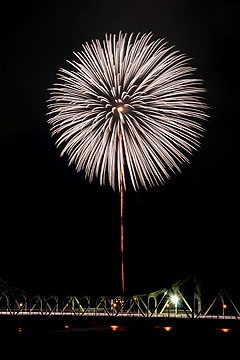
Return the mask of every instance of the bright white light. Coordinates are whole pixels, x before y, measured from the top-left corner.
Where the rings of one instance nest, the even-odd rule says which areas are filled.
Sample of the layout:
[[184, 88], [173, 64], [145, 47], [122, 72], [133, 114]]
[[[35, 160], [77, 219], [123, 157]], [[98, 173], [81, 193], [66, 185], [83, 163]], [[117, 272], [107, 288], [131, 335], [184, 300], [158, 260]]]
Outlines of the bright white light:
[[[96, 40], [84, 44], [80, 52], [75, 52], [76, 60], [69, 62], [73, 70], [60, 69], [58, 75], [59, 81], [53, 85], [49, 104], [51, 131], [56, 137], [56, 145], [61, 148], [61, 155], [67, 154], [70, 164], [74, 164], [77, 172], [84, 170], [86, 178], [92, 183], [94, 176], [98, 177], [101, 185], [107, 183], [114, 189], [121, 189], [121, 176], [126, 191], [126, 175], [136, 192], [141, 186], [147, 188], [162, 184], [180, 169], [183, 163], [189, 162], [189, 157], [199, 148], [203, 134], [203, 121], [208, 117], [205, 113], [206, 105], [201, 95], [204, 91], [201, 80], [194, 75], [195, 69], [189, 63], [189, 59], [178, 51], [168, 46], [164, 39], [153, 39], [153, 33], [128, 35], [121, 32], [117, 34], [106, 34], [104, 41]], [[120, 146], [120, 132], [122, 136], [122, 146]]]
[[178, 296], [174, 295], [172, 295], [171, 298], [171, 302], [175, 304], [175, 306], [176, 306], [179, 300]]

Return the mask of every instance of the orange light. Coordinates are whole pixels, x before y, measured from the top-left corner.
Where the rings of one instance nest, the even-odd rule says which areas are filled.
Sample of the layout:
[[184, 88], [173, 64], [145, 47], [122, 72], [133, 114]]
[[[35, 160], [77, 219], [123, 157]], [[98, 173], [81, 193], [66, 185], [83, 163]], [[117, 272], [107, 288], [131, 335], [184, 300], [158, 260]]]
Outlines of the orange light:
[[69, 329], [69, 325], [65, 325], [64, 327], [65, 329]]
[[22, 328], [20, 326], [18, 329], [19, 334], [20, 333], [22, 332]]
[[222, 328], [218, 329], [225, 333], [227, 333], [231, 330], [228, 328]]
[[23, 305], [23, 303], [21, 301], [19, 304], [20, 309]]
[[114, 331], [116, 331], [117, 330], [119, 326], [115, 325], [111, 325], [110, 328]]
[[168, 333], [172, 328], [173, 327], [163, 327]]
[[227, 309], [227, 305], [225, 304], [223, 304], [223, 308], [226, 309]]
[[168, 309], [170, 306], [170, 304], [168, 302], [166, 306]]
[[114, 302], [113, 305], [114, 309], [117, 305], [116, 302]]
[[123, 112], [124, 108], [121, 106], [120, 106], [117, 108], [119, 112]]

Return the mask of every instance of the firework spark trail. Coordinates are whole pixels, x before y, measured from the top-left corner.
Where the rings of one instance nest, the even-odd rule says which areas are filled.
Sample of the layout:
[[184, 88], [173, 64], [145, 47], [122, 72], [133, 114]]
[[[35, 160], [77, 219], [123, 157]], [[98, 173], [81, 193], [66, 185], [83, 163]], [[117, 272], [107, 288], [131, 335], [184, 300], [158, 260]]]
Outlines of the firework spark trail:
[[124, 294], [123, 219], [123, 186], [126, 190], [126, 169], [130, 178], [132, 186], [136, 191], [142, 184], [145, 188], [165, 182], [172, 172], [179, 171], [181, 163], [188, 162], [189, 155], [199, 147], [203, 129], [201, 122], [207, 118], [205, 111], [207, 107], [202, 100], [201, 95], [204, 91], [202, 81], [193, 77], [195, 69], [188, 65], [189, 58], [170, 47], [161, 39], [153, 41], [152, 34], [127, 35], [120, 32], [119, 35], [106, 35], [102, 43], [98, 40], [83, 45], [83, 51], [74, 53], [77, 59], [68, 63], [73, 67], [72, 71], [61, 69], [58, 74], [59, 82], [51, 90], [49, 121], [53, 135], [57, 136], [56, 145], [62, 148], [61, 155], [67, 154], [70, 164], [75, 164], [77, 171], [85, 170], [85, 175], [91, 182], [95, 175], [100, 178], [100, 184], [104, 184], [107, 180], [114, 190], [117, 186], [121, 194], [121, 247], [122, 293]]
[[[202, 121], [208, 117], [205, 113], [206, 106], [201, 96], [204, 91], [201, 81], [193, 76], [196, 69], [188, 65], [190, 59], [167, 45], [162, 39], [152, 41], [152, 34], [127, 35], [120, 32], [119, 35], [106, 35], [103, 41], [95, 40], [88, 44], [83, 45], [83, 51], [74, 53], [77, 59], [68, 63], [74, 68], [70, 71], [61, 68], [58, 74], [59, 82], [53, 86], [49, 103], [51, 131], [57, 137], [56, 145], [61, 148], [61, 155], [67, 154], [70, 164], [74, 164], [77, 171], [85, 170], [85, 175], [91, 182], [95, 176], [99, 177], [101, 186], [107, 182], [115, 189], [121, 189], [121, 171], [124, 188], [126, 189], [126, 169], [129, 175], [132, 186], [136, 190], [141, 186], [148, 187], [163, 183], [173, 173], [180, 170], [181, 163], [188, 162], [190, 154], [199, 147], [203, 130]], [[120, 132], [122, 136], [122, 153], [120, 149]]]
[[[125, 285], [124, 282], [124, 260], [123, 241], [123, 175], [122, 168], [120, 168], [120, 188], [120, 192], [121, 208], [120, 206], [121, 212], [121, 262], [122, 280], [122, 293], [124, 294]], [[120, 131], [120, 151], [122, 151], [122, 134]]]

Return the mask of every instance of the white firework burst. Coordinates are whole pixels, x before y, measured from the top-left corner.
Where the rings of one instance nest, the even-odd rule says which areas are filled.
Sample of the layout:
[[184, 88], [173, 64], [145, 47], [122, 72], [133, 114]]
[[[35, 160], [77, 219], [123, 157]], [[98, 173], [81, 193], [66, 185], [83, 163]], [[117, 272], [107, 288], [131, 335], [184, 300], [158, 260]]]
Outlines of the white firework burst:
[[203, 131], [202, 120], [208, 118], [204, 111], [207, 107], [202, 98], [203, 89], [202, 81], [193, 76], [196, 69], [189, 65], [189, 58], [168, 46], [163, 39], [153, 40], [151, 33], [147, 34], [128, 35], [121, 32], [117, 35], [105, 35], [104, 41], [95, 40], [84, 45], [82, 51], [74, 53], [76, 60], [71, 61], [72, 70], [60, 69], [58, 75], [59, 83], [53, 85], [49, 106], [51, 118], [47, 121], [51, 124], [52, 134], [57, 136], [56, 146], [61, 148], [61, 155], [67, 154], [70, 164], [74, 164], [77, 171], [84, 170], [87, 178], [91, 181], [95, 176], [99, 177], [101, 186], [107, 182], [114, 188], [120, 189], [121, 180], [126, 190], [126, 174], [127, 172], [135, 191], [141, 186], [147, 187], [163, 183], [173, 173], [180, 170], [180, 164], [189, 161], [189, 155], [199, 147]]

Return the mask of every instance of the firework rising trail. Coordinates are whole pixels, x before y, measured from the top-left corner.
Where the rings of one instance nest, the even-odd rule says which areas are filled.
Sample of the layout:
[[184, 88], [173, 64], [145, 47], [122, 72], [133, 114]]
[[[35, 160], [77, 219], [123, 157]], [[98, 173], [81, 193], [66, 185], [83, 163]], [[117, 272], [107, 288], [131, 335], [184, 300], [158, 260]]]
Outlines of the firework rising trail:
[[205, 113], [206, 106], [202, 98], [204, 90], [201, 79], [194, 78], [195, 69], [189, 65], [189, 59], [178, 51], [168, 46], [163, 39], [153, 40], [153, 34], [129, 35], [120, 33], [116, 35], [105, 35], [104, 41], [95, 40], [84, 45], [82, 51], [74, 53], [76, 59], [70, 62], [72, 70], [60, 69], [58, 75], [59, 82], [53, 85], [49, 106], [51, 131], [56, 138], [56, 146], [61, 148], [61, 155], [67, 154], [70, 164], [74, 164], [77, 171], [84, 170], [87, 177], [91, 182], [96, 175], [100, 180], [100, 184], [109, 183], [113, 189], [121, 190], [121, 178], [125, 189], [127, 172], [134, 190], [142, 186], [146, 188], [164, 183], [172, 174], [180, 170], [181, 164], [188, 162], [193, 151], [198, 149], [203, 131], [202, 122], [208, 117]]

